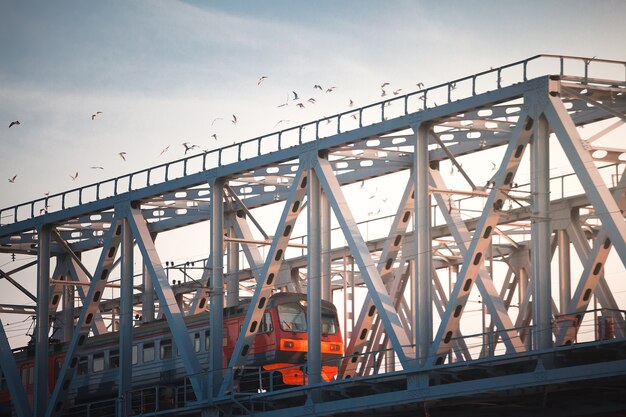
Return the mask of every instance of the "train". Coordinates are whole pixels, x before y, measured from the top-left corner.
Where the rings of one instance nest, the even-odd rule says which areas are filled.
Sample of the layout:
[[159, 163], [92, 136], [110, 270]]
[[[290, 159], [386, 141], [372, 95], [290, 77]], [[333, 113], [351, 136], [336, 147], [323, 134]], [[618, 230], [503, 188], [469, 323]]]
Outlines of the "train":
[[[306, 294], [278, 292], [270, 297], [256, 336], [244, 363], [236, 371], [237, 385], [232, 388], [244, 392], [278, 389], [306, 384], [307, 326]], [[129, 405], [135, 413], [151, 412], [180, 407], [195, 399], [180, 356], [164, 319], [160, 319], [133, 327], [132, 364], [132, 391], [129, 396]], [[119, 334], [114, 332], [90, 337], [81, 349], [75, 375], [69, 388], [64, 415], [114, 415], [115, 401], [118, 395]], [[322, 380], [329, 381], [336, 377], [340, 360], [344, 354], [344, 345], [336, 308], [331, 302], [322, 300], [321, 321]], [[243, 299], [239, 305], [225, 308], [223, 326], [223, 360], [226, 367], [232, 354], [251, 300]], [[185, 317], [185, 322], [203, 371], [208, 369], [210, 332], [209, 325], [209, 313], [205, 312]], [[15, 351], [15, 360], [28, 398], [32, 405], [34, 386], [34, 346]], [[52, 391], [65, 357], [68, 343], [52, 343], [49, 352], [49, 390]], [[3, 375], [0, 387], [0, 417], [12, 416], [11, 398]]]

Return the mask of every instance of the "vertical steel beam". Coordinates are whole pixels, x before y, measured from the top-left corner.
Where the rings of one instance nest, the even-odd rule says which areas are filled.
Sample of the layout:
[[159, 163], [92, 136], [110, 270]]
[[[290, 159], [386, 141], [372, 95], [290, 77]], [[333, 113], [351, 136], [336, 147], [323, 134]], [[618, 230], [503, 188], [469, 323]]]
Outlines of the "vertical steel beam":
[[223, 178], [213, 177], [208, 181], [211, 191], [211, 226], [210, 230], [211, 236], [211, 248], [212, 260], [210, 280], [210, 327], [209, 366], [209, 399], [218, 395], [222, 378], [222, 372], [223, 366], [222, 362], [223, 350], [222, 344], [223, 332], [224, 286], [223, 268], [224, 254], [224, 188], [225, 182]]
[[332, 292], [331, 281], [332, 277], [331, 270], [331, 208], [325, 192], [321, 192], [320, 199], [320, 216], [319, 218], [321, 230], [321, 251], [320, 255], [321, 259], [321, 275], [322, 279], [321, 284], [321, 296], [323, 300], [332, 302]]
[[26, 392], [22, 384], [19, 373], [3, 324], [0, 321], [0, 367], [8, 388], [10, 394], [13, 407], [17, 417], [28, 417], [32, 416], [32, 411], [27, 399]]
[[531, 235], [532, 235], [531, 250], [533, 273], [532, 295], [533, 301], [533, 350], [541, 351], [552, 347], [552, 319], [551, 276], [550, 257], [546, 255], [551, 252], [550, 200], [549, 196], [550, 188], [549, 163], [549, 134], [547, 120], [541, 115], [535, 119], [531, 144], [531, 189], [533, 197]]
[[569, 304], [571, 296], [571, 270], [570, 247], [570, 243], [569, 236], [566, 229], [558, 229], [559, 267], [559, 310], [561, 314], [565, 313]]
[[415, 241], [416, 276], [411, 277], [416, 282], [413, 286], [415, 293], [416, 307], [413, 311], [413, 330], [416, 347], [416, 359], [415, 368], [424, 365], [430, 346], [432, 334], [431, 255], [431, 241], [429, 175], [429, 164], [428, 151], [429, 137], [428, 133], [429, 129], [428, 125], [420, 124], [414, 130], [416, 134], [416, 140], [414, 156], [415, 206], [415, 225], [414, 229]]
[[[122, 416], [127, 415], [130, 402], [129, 395], [132, 389], [132, 363], [133, 321], [133, 260], [133, 255], [134, 251], [133, 242], [133, 234], [127, 218], [123, 218], [122, 223], [121, 262], [120, 293], [119, 328], [119, 353], [118, 384], [117, 415]], [[144, 274], [144, 279], [147, 275], [149, 279], [149, 274]]]
[[[71, 340], [74, 329], [74, 315], [75, 293], [75, 289], [73, 285], [65, 285], [63, 289], [63, 341], [68, 342]], [[65, 280], [68, 281], [70, 280], [70, 273], [68, 270], [65, 275]], [[66, 259], [66, 263], [71, 263], [71, 259]]]
[[[227, 274], [228, 278], [227, 282], [226, 305], [228, 307], [237, 305], [239, 301], [239, 254], [240, 246], [238, 242], [230, 241], [228, 244], [228, 253]], [[236, 233], [234, 228], [232, 226], [228, 227], [228, 237], [236, 237]]]
[[[150, 277], [148, 270], [148, 268], [144, 265], [142, 269], [143, 295], [142, 293], [142, 322], [147, 323], [153, 321], [155, 316], [155, 293], [154, 286]], [[156, 238], [156, 234], [151, 233], [151, 237], [155, 242]]]
[[49, 309], [50, 251], [51, 226], [46, 224], [38, 226], [38, 265], [37, 298], [41, 301], [37, 303], [37, 313], [35, 345], [35, 375], [34, 398], [34, 414], [37, 416], [43, 415], [47, 407], [48, 399], [48, 365]]
[[[307, 259], [307, 306], [308, 328], [308, 346], [307, 350], [308, 384], [316, 384], [321, 382], [321, 310], [322, 288], [322, 223], [320, 219], [321, 209], [321, 193], [319, 181], [313, 169], [309, 168], [308, 197], [307, 208], [308, 212]], [[310, 159], [315, 159], [317, 155], [315, 151], [315, 155], [310, 155]]]

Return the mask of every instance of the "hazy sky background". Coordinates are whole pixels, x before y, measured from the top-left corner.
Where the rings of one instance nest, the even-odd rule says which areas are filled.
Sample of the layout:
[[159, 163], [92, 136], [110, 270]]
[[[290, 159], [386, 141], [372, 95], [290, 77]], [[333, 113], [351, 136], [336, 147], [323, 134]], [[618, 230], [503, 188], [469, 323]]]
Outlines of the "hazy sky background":
[[[184, 156], [183, 141], [199, 145], [199, 149], [212, 149], [346, 110], [350, 99], [358, 106], [380, 100], [380, 84], [390, 82], [389, 92], [401, 88], [403, 93], [416, 90], [418, 81], [430, 86], [543, 53], [607, 58], [626, 61], [625, 1], [370, 1], [171, 1], [159, 0], [111, 1], [1, 1], [0, 6], [0, 207], [6, 207], [135, 171]], [[318, 101], [301, 110], [294, 105], [278, 108], [294, 90], [305, 100], [312, 96]], [[337, 87], [332, 93], [322, 93], [312, 87]], [[18, 119], [21, 124], [8, 129], [8, 125]], [[0, 255], [0, 267], [10, 258]], [[269, 77], [260, 85], [256, 84], [260, 76]], [[237, 126], [230, 122], [234, 113], [238, 119]], [[126, 162], [117, 154], [126, 151]], [[14, 184], [7, 181], [17, 174]], [[103, 112], [92, 120], [94, 112]]]

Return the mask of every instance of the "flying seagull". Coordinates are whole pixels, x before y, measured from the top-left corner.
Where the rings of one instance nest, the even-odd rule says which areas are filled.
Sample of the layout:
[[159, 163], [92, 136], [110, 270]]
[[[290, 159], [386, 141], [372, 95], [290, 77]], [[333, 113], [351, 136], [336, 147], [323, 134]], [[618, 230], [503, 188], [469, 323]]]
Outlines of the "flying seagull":
[[161, 150], [160, 154], [158, 155], [160, 156], [167, 152], [169, 149], [171, 145], [168, 145], [168, 146]]
[[93, 169], [97, 169], [104, 170], [104, 167], [100, 166], [92, 166], [89, 168]]
[[390, 85], [390, 83], [386, 82], [385, 82], [380, 86], [382, 90], [383, 89], [386, 87]]
[[217, 135], [218, 134], [212, 134], [211, 136], [213, 139], [217, 141], [218, 140]]
[[257, 84], [258, 85], [260, 85], [264, 80], [268, 78], [267, 76], [262, 76], [258, 79]]
[[237, 119], [236, 115], [233, 114], [232, 116], [233, 116], [231, 121], [232, 121], [233, 124], [237, 124]]
[[218, 117], [214, 119], [213, 120], [211, 124], [212, 127], [216, 121], [219, 120], [223, 120], [223, 118], [219, 117]]
[[349, 101], [349, 107], [353, 107], [354, 106], [354, 102], [351, 98]]
[[126, 157], [125, 159], [126, 152], [119, 152], [118, 155], [125, 161], [126, 161]]
[[323, 89], [320, 85], [316, 84], [313, 88], [316, 89], [320, 89], [318, 90], [323, 91]]
[[298, 94], [294, 91], [292, 91], [292, 92], [294, 96], [293, 100], [298, 100], [299, 98]]
[[91, 119], [93, 120], [99, 115], [103, 113], [101, 111], [97, 111], [97, 112], [91, 115]]
[[338, 87], [332, 86], [334, 87], [331, 87], [327, 89], [326, 88], [326, 93], [331, 93], [333, 90], [337, 88]]
[[422, 82], [418, 82], [416, 85], [419, 89], [423, 89], [424, 88], [424, 84]]
[[9, 124], [9, 128], [10, 128], [15, 125], [17, 126], [21, 124], [20, 123], [19, 120], [15, 120], [17, 121], [13, 121]]
[[17, 175], [15, 175], [7, 180], [11, 183], [15, 183], [15, 182]]
[[313, 104], [317, 103], [315, 102], [317, 101], [313, 98], [309, 98], [307, 101]]
[[189, 143], [189, 142], [185, 142], [181, 145], [185, 147], [185, 154], [187, 154], [187, 152], [194, 149], [194, 148], [198, 148], [198, 145], [192, 144]]
[[304, 104], [302, 103], [297, 103], [297, 106], [300, 108], [305, 108]]
[[77, 171], [74, 175], [70, 175], [70, 176], [73, 182], [74, 181], [78, 178], [78, 173]]

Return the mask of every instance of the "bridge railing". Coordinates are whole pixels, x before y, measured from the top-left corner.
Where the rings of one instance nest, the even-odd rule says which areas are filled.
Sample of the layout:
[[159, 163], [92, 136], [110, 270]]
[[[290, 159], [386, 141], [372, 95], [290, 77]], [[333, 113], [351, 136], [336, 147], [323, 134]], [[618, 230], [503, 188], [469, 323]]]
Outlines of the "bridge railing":
[[118, 177], [87, 185], [6, 208], [0, 209], [0, 226], [15, 223], [49, 213], [114, 196], [156, 184], [163, 183], [195, 173], [260, 156], [269, 152], [277, 151], [377, 123], [381, 123], [388, 119], [406, 115], [522, 82], [541, 75], [554, 74], [584, 83], [602, 82], [608, 80], [615, 84], [626, 85], [626, 63], [621, 61], [554, 55], [538, 55], [523, 60], [429, 87], [423, 87], [416, 91], [403, 95], [394, 96], [363, 107], [348, 110], [335, 115], [247, 140], [218, 149], [165, 163]]

